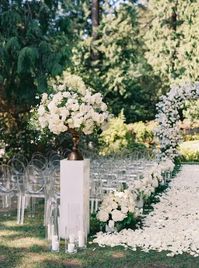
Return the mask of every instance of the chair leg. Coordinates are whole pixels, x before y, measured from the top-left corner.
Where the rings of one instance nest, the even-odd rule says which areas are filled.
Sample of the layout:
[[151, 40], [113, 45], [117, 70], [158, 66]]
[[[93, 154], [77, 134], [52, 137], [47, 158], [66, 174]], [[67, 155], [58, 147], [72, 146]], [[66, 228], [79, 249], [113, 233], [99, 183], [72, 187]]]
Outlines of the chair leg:
[[21, 209], [22, 201], [22, 197], [20, 194], [18, 197], [17, 213], [17, 224], [20, 224], [21, 214]]
[[5, 208], [6, 206], [5, 195], [3, 195], [2, 198], [2, 208]]
[[35, 197], [31, 197], [31, 217], [34, 218], [35, 216], [35, 205], [36, 201]]
[[25, 206], [26, 196], [24, 195], [22, 196], [22, 200], [21, 205], [22, 203], [21, 208], [21, 217], [20, 224], [23, 224], [24, 222], [24, 216]]
[[98, 208], [98, 204], [99, 200], [97, 199], [95, 199], [95, 212], [97, 212]]
[[94, 199], [91, 199], [90, 203], [91, 201], [91, 215], [94, 211]]
[[47, 199], [46, 197], [44, 200], [44, 220], [43, 225], [46, 226], [47, 222], [47, 216], [46, 218], [47, 210], [47, 202], [48, 204]]

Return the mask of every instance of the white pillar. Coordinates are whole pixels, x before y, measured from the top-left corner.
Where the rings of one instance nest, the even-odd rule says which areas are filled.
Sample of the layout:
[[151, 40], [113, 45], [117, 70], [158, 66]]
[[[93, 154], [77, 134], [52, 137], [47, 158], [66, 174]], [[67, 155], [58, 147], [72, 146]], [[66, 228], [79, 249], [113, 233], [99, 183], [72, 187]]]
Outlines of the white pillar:
[[90, 167], [90, 163], [89, 158], [85, 160], [79, 160], [75, 161], [69, 160], [61, 160], [60, 183], [60, 237], [65, 239], [65, 233], [67, 228], [67, 235], [74, 233], [78, 234], [78, 231], [84, 231], [87, 238], [89, 231], [89, 191]]

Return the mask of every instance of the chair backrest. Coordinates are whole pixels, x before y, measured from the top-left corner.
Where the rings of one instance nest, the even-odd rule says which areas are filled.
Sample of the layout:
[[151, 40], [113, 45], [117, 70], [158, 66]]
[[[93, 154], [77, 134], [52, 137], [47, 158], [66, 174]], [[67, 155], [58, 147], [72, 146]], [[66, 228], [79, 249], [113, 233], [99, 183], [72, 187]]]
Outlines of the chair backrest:
[[14, 157], [15, 158], [13, 158], [10, 160], [9, 160], [8, 164], [12, 169], [15, 174], [24, 174], [25, 170], [25, 166], [23, 162], [18, 159]]
[[25, 173], [25, 189], [26, 193], [31, 194], [44, 194], [44, 189], [45, 183], [43, 174], [42, 170], [39, 169], [33, 165], [29, 164], [26, 168]]
[[0, 167], [0, 192], [3, 193], [10, 193], [15, 191], [17, 187], [17, 182], [12, 175], [12, 169], [9, 165], [3, 164], [1, 164]]
[[48, 165], [48, 161], [47, 157], [46, 157], [40, 153], [36, 152], [38, 153], [34, 153], [29, 164], [33, 165], [37, 168], [43, 170], [45, 170]]
[[20, 153], [18, 153], [14, 155], [13, 158], [13, 159], [17, 159], [18, 160], [22, 163], [23, 163], [24, 166], [27, 166], [28, 162], [29, 162], [27, 158], [24, 154]]
[[56, 167], [52, 170], [51, 177], [52, 187], [53, 195], [58, 196], [60, 195], [60, 169]]

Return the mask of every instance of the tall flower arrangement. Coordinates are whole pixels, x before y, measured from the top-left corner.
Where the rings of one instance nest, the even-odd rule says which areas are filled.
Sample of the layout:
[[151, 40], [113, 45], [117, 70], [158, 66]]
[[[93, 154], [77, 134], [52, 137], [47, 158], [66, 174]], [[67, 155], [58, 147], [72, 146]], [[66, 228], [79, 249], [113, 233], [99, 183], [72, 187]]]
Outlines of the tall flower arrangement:
[[186, 100], [195, 99], [199, 98], [199, 81], [194, 84], [188, 83], [181, 85], [173, 86], [170, 91], [166, 95], [162, 97], [160, 102], [157, 104], [157, 108], [158, 114], [157, 112], [156, 120], [158, 124], [156, 131], [156, 136], [158, 137], [160, 144], [160, 158], [163, 159], [168, 157], [174, 159], [178, 154], [176, 148], [180, 141], [181, 140], [179, 128], [179, 121], [180, 119], [179, 110], [183, 108]]
[[109, 114], [107, 110], [107, 105], [103, 102], [101, 93], [92, 93], [92, 89], [87, 87], [79, 76], [64, 72], [62, 77], [59, 77], [51, 83], [53, 91], [52, 94], [43, 93], [39, 109], [38, 107], [39, 122], [42, 128], [47, 128], [53, 133], [58, 135], [63, 132], [71, 130], [75, 130], [79, 132], [82, 132], [86, 135], [92, 134], [96, 128], [105, 128], [109, 118]]

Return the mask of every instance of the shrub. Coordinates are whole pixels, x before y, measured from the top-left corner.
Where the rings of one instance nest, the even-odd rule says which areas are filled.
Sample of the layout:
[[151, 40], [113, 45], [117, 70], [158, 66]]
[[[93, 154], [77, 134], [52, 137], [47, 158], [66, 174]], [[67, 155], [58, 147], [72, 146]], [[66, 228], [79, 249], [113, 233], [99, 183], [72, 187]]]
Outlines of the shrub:
[[199, 141], [188, 141], [190, 142], [186, 142], [182, 143], [179, 147], [180, 159], [182, 162], [198, 162], [199, 160]]
[[108, 129], [107, 129], [101, 133], [100, 138], [100, 145], [101, 143], [100, 150], [100, 154], [103, 155], [108, 155], [112, 153], [118, 153], [125, 149], [131, 148], [134, 141], [133, 135], [130, 132], [127, 124], [125, 124], [125, 118], [123, 112], [121, 112], [119, 116], [111, 119], [110, 122]]
[[141, 121], [139, 122], [138, 122], [131, 124], [128, 125], [129, 130], [133, 133], [134, 133], [135, 137], [135, 141], [139, 143], [144, 143], [150, 145], [154, 143], [154, 131], [153, 131], [156, 125], [154, 121], [151, 121], [147, 123]]

